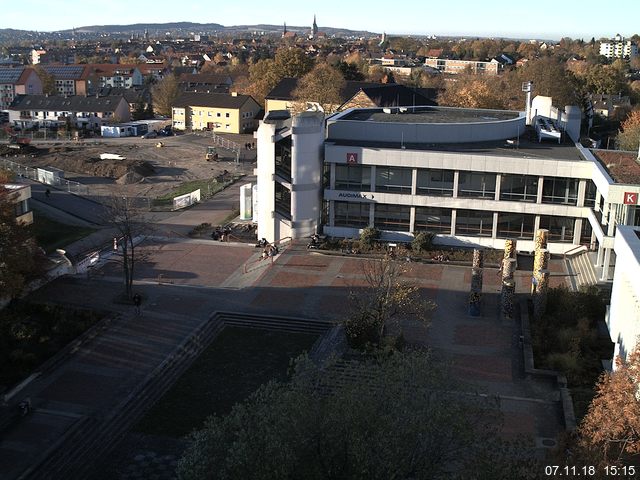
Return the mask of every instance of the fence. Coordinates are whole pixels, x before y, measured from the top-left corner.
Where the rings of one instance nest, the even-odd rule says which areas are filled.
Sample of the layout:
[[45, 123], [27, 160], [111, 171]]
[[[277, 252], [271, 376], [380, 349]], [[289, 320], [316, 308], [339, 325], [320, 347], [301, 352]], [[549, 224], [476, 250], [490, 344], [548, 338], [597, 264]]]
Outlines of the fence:
[[[18, 176], [36, 181], [41, 182], [43, 177], [38, 171], [43, 169], [29, 167], [12, 161], [5, 158], [0, 158], [0, 166], [4, 169], [9, 170], [17, 174]], [[89, 190], [87, 186], [75, 181], [65, 179], [58, 176], [47, 176], [47, 182], [44, 183], [79, 195], [89, 195]]]
[[[36, 140], [53, 141], [73, 141], [80, 140], [76, 134], [69, 131], [65, 131], [49, 129], [43, 129], [35, 131], [17, 131], [16, 133], [19, 138], [27, 138], [32, 141]], [[6, 131], [0, 129], [0, 140], [8, 140], [9, 136]]]

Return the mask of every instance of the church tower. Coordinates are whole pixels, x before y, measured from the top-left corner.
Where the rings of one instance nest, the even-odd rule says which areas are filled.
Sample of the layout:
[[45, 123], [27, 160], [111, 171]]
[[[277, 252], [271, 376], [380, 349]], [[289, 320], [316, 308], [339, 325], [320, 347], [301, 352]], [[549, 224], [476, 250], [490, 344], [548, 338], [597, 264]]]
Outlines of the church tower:
[[318, 33], [318, 27], [316, 21], [316, 16], [314, 13], [314, 17], [311, 32], [311, 38], [316, 38], [316, 37]]

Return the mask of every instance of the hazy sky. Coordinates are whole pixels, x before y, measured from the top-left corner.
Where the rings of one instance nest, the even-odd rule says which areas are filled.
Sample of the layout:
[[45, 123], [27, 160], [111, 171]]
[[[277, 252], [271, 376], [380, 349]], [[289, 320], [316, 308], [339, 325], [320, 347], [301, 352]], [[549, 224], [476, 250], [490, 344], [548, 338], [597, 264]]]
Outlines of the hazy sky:
[[111, 0], [104, 2], [90, 2], [74, 0], [2, 0], [0, 28], [10, 28], [47, 31], [94, 25], [188, 21], [202, 23], [219, 23], [226, 26], [263, 23], [267, 24], [310, 25], [315, 12], [320, 30], [325, 26], [393, 33], [558, 39], [564, 36], [587, 39], [614, 36], [617, 32], [626, 37], [640, 32], [640, 0], [618, 0], [612, 4], [602, 0], [452, 0], [400, 0], [392, 1], [370, 0], [365, 1], [325, 0], [314, 2], [283, 0], [274, 1], [260, 0], [192, 1], [160, 0], [151, 1]]

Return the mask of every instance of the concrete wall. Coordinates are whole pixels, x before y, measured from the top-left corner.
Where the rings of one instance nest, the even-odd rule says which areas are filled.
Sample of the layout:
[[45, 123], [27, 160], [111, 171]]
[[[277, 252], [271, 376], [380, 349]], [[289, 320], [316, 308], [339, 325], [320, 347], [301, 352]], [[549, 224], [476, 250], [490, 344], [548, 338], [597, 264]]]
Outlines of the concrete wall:
[[371, 141], [401, 143], [436, 144], [441, 143], [464, 143], [501, 140], [516, 138], [525, 131], [525, 118], [523, 116], [514, 119], [499, 121], [468, 123], [420, 123], [380, 122], [349, 120], [328, 121], [328, 139], [370, 142]]
[[323, 149], [324, 135], [324, 114], [316, 112], [304, 112], [293, 117], [292, 130], [292, 159], [291, 163], [292, 189], [291, 195], [292, 233], [293, 238], [304, 238], [318, 232], [322, 198]]
[[269, 124], [262, 122], [257, 131], [257, 148], [258, 152], [256, 173], [257, 179], [257, 199], [258, 211], [254, 213], [258, 225], [257, 234], [258, 238], [264, 238], [271, 242], [281, 237], [276, 237], [275, 198], [275, 140], [276, 124]]
[[619, 355], [624, 358], [637, 347], [640, 333], [640, 281], [640, 240], [636, 233], [640, 228], [634, 227], [619, 226], [615, 238], [616, 263], [612, 289], [611, 301], [608, 313], [607, 322], [611, 340], [615, 343], [614, 358]]

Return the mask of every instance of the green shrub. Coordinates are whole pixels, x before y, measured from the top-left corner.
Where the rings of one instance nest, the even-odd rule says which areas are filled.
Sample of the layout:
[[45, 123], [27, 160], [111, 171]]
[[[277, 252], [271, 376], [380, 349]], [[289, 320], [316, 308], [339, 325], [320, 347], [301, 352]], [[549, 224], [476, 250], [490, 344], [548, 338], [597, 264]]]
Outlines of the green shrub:
[[411, 243], [411, 248], [413, 252], [419, 254], [431, 250], [433, 246], [434, 233], [425, 231], [416, 233], [412, 242]]
[[364, 250], [371, 250], [375, 246], [376, 240], [378, 240], [380, 236], [380, 232], [376, 228], [372, 227], [367, 227], [362, 230], [360, 237], [360, 247]]

